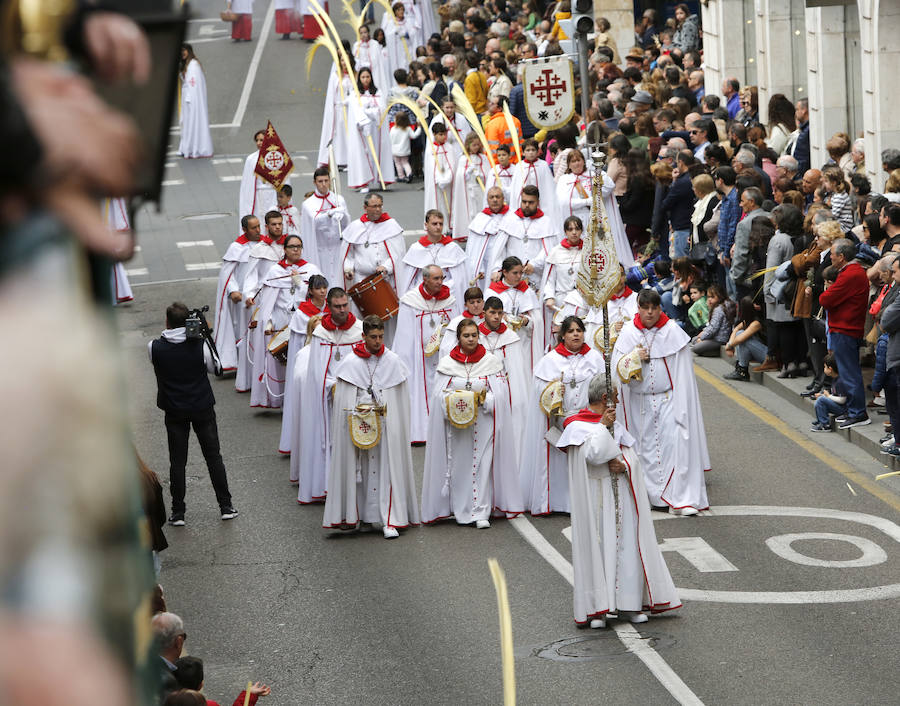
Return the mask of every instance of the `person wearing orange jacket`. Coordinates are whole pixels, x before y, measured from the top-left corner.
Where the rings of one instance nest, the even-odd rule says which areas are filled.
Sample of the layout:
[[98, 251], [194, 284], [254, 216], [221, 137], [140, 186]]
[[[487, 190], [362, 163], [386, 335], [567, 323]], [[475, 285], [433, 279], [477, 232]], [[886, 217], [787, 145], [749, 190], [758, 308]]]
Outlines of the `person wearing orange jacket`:
[[[491, 97], [488, 102], [488, 114], [484, 123], [485, 135], [496, 162], [496, 150], [501, 145], [506, 145], [510, 147], [510, 161], [515, 164], [518, 160], [516, 152], [513, 146], [513, 139], [503, 109], [506, 100], [505, 96]], [[522, 139], [522, 131], [521, 124], [518, 118], [511, 116], [516, 127], [517, 133], [515, 141], [520, 143]]]

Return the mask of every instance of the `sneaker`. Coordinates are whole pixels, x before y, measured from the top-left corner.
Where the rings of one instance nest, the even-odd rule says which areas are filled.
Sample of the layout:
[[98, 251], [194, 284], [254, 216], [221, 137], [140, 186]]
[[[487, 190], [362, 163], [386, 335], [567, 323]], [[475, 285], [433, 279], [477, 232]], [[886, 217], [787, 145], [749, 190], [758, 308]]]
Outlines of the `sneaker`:
[[831, 425], [823, 425], [817, 421], [813, 422], [810, 428], [810, 431], [815, 432], [831, 432], [832, 430]]
[[881, 454], [890, 456], [896, 458], [900, 458], [900, 447], [893, 443], [890, 447], [882, 447]]
[[836, 424], [840, 424], [844, 423], [847, 419], [848, 418], [848, 414], [847, 413], [843, 413], [834, 417], [834, 420]]
[[839, 422], [838, 428], [842, 430], [854, 427], [867, 425], [871, 423], [870, 418], [865, 414], [853, 417], [847, 417], [843, 422]]
[[872, 402], [875, 406], [882, 407], [886, 407], [886, 399], [882, 394], [873, 398]]
[[879, 442], [882, 446], [891, 445], [894, 443], [894, 436], [891, 432], [882, 436], [879, 440]]
[[233, 519], [237, 517], [239, 513], [232, 507], [228, 506], [221, 509], [221, 520], [229, 520]]
[[633, 624], [639, 624], [643, 623], [648, 622], [648, 616], [644, 613], [640, 612], [636, 612], [629, 615], [628, 620]]
[[173, 526], [185, 526], [185, 521], [183, 513], [174, 513], [168, 518], [168, 523]]
[[727, 380], [744, 381], [749, 381], [750, 377], [748, 368], [736, 364], [734, 370], [729, 373], [723, 375], [723, 378]]
[[604, 619], [595, 618], [590, 621], [590, 629], [602, 629], [606, 627], [606, 623]]
[[383, 529], [383, 535], [385, 539], [393, 539], [399, 537], [399, 533], [397, 529], [386, 525]]
[[490, 528], [490, 522], [487, 520], [481, 519], [476, 521], [476, 528], [479, 529], [485, 529]]

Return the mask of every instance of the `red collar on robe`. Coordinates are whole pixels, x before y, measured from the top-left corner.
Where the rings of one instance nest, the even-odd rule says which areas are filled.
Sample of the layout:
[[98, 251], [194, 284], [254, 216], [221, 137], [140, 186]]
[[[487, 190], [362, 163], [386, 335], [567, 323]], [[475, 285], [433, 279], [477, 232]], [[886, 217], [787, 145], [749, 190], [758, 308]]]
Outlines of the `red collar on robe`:
[[615, 294], [610, 297], [611, 300], [617, 300], [621, 299], [626, 298], [633, 294], [633, 291], [627, 286], [626, 286], [621, 294], [615, 295]]
[[493, 215], [504, 215], [508, 212], [509, 208], [509, 204], [504, 204], [500, 211], [495, 214], [489, 207], [484, 208], [482, 212], [483, 213], [490, 216]]
[[286, 234], [283, 234], [279, 240], [275, 241], [268, 235], [263, 234], [261, 237], [261, 241], [269, 245], [276, 244], [283, 245]]
[[583, 241], [579, 241], [578, 245], [572, 245], [566, 236], [564, 237], [561, 242], [562, 247], [566, 249], [577, 249], [581, 250], [583, 246]]
[[486, 353], [485, 347], [480, 343], [475, 350], [471, 354], [467, 355], [463, 353], [458, 345], [453, 348], [449, 354], [452, 359], [458, 362], [466, 364], [469, 363], [477, 363], [483, 358]]
[[488, 335], [492, 333], [503, 334], [507, 329], [506, 323], [501, 322], [496, 330], [491, 330], [484, 322], [479, 325], [478, 328], [481, 333], [485, 335]]
[[388, 212], [383, 212], [381, 216], [376, 221], [372, 221], [368, 218], [367, 214], [363, 214], [360, 220], [364, 223], [370, 222], [377, 223], [382, 223], [390, 219]]
[[242, 233], [236, 240], [235, 242], [242, 245], [246, 244], [252, 241], [247, 237], [245, 233]]
[[302, 259], [296, 263], [289, 263], [285, 260], [287, 259], [283, 259], [278, 262], [278, 265], [285, 269], [287, 269], [292, 266], [302, 267], [307, 264], [308, 264], [306, 260]]
[[319, 309], [311, 300], [305, 300], [300, 303], [298, 307], [300, 311], [307, 315], [311, 317], [320, 313], [327, 312], [328, 311], [327, 306], [323, 309]]
[[322, 200], [328, 200], [330, 195], [331, 195], [331, 191], [330, 191], [323, 195], [321, 194], [316, 190], [314, 190], [312, 194], [312, 195], [317, 197], [321, 199]]
[[418, 241], [419, 244], [426, 248], [432, 245], [444, 245], [448, 244], [452, 242], [452, 237], [448, 235], [443, 235], [441, 239], [436, 242], [432, 242], [427, 235], [421, 237]]
[[523, 278], [516, 287], [511, 287], [503, 282], [502, 280], [492, 283], [489, 288], [493, 291], [500, 293], [507, 291], [509, 289], [515, 289], [521, 292], [525, 292], [528, 288], [527, 281]]
[[[467, 311], [463, 311], [462, 316], [469, 319], [473, 319], [474, 315], [470, 313], [466, 310]], [[478, 318], [483, 319], [484, 315], [482, 312], [481, 314], [479, 314]]]
[[[665, 313], [661, 313], [660, 317], [658, 321], [653, 328], [660, 329], [669, 321], [669, 317]], [[640, 330], [646, 330], [646, 328], [643, 324], [640, 318], [640, 314], [636, 313], [634, 319], [634, 323], [636, 327]]]
[[520, 207], [515, 211], [515, 215], [521, 218], [526, 218], [536, 219], [540, 218], [544, 216], [544, 213], [539, 207], [536, 212], [533, 216], [525, 216]]
[[374, 354], [370, 353], [367, 348], [364, 341], [361, 341], [352, 347], [353, 352], [358, 356], [362, 358], [367, 359], [374, 355], [377, 357], [381, 357], [385, 350], [385, 346], [382, 344], [381, 348]]
[[326, 330], [331, 331], [340, 330], [345, 331], [351, 328], [356, 321], [356, 318], [352, 312], [349, 313], [347, 320], [343, 325], [338, 326], [333, 321], [331, 312], [327, 312], [323, 317], [320, 323]]
[[581, 349], [575, 353], [572, 352], [567, 349], [564, 343], [559, 343], [554, 350], [558, 353], [564, 357], [569, 357], [575, 355], [584, 355], [588, 353], [591, 349], [587, 343], [583, 343]]
[[564, 428], [568, 426], [570, 423], [578, 421], [586, 422], [595, 424], [601, 422], [602, 416], [585, 407], [564, 420]]
[[420, 293], [426, 301], [434, 300], [441, 301], [447, 299], [450, 295], [450, 291], [448, 285], [442, 285], [440, 291], [435, 295], [430, 295], [424, 287], [424, 283], [420, 283], [418, 288]]

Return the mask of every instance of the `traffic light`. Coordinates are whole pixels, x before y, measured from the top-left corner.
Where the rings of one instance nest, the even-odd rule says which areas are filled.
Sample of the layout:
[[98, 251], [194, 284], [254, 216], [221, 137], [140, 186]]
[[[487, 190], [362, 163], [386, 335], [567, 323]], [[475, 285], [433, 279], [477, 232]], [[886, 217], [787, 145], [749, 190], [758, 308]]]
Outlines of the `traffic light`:
[[585, 37], [594, 32], [594, 17], [593, 0], [575, 0], [572, 4], [572, 20], [575, 31]]

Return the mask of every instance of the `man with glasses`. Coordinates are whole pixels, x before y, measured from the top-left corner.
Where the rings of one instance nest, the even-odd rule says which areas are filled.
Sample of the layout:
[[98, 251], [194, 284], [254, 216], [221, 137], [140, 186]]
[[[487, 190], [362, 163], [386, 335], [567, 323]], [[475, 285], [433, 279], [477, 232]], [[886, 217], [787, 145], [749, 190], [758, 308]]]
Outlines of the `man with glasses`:
[[720, 267], [718, 279], [724, 282], [729, 297], [735, 298], [737, 293], [734, 281], [730, 275], [731, 261], [731, 248], [734, 242], [737, 224], [741, 216], [741, 207], [738, 201], [738, 193], [735, 187], [736, 175], [734, 168], [723, 166], [717, 169], [715, 173], [715, 185], [717, 190], [722, 196], [719, 208], [720, 212], [717, 239], [719, 251], [719, 261]]
[[708, 120], [700, 119], [692, 123], [689, 127], [690, 140], [694, 148], [694, 157], [700, 162], [706, 164], [705, 152], [706, 148], [711, 144], [708, 134], [712, 122]]

